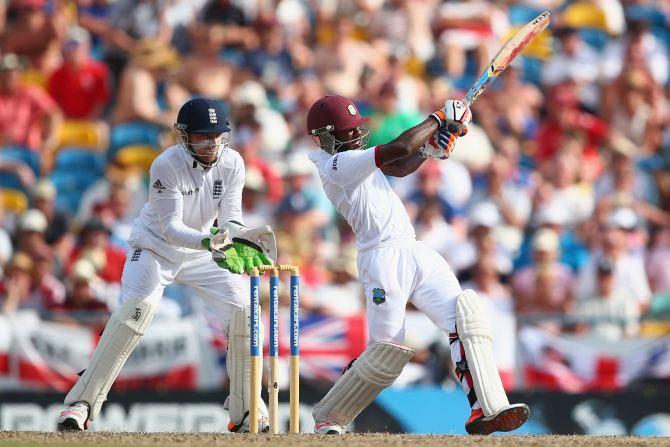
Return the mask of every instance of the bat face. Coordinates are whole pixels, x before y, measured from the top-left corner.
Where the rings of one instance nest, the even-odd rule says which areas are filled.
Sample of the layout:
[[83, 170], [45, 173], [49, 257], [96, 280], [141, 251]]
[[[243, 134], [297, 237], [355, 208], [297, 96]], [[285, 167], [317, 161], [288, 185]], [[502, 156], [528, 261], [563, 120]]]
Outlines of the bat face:
[[526, 25], [505, 44], [493, 58], [489, 67], [473, 85], [464, 98], [463, 100], [469, 107], [486, 88], [523, 50], [530, 42], [548, 26], [551, 16], [549, 12], [545, 11]]

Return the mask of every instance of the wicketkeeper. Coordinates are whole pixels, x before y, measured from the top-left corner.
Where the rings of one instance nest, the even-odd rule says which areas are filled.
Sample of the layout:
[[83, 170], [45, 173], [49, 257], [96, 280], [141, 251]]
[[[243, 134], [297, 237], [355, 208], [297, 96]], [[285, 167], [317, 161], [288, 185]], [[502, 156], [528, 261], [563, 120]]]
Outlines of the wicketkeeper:
[[230, 419], [229, 431], [249, 432], [249, 424], [258, 424], [259, 432], [268, 430], [267, 410], [262, 403], [258, 421], [248, 421], [250, 380], [248, 282], [238, 273], [251, 272], [252, 267], [271, 264], [276, 258], [276, 245], [273, 231], [268, 225], [250, 230], [243, 225], [241, 200], [245, 177], [244, 161], [237, 152], [229, 149], [231, 129], [219, 101], [197, 97], [185, 103], [180, 110], [174, 128], [180, 143], [167, 149], [156, 158], [150, 169], [150, 197], [134, 223], [122, 278], [121, 305], [111, 316], [87, 368], [65, 398], [66, 408], [58, 419], [58, 430], [86, 430], [97, 416], [112, 384], [149, 325], [166, 286], [174, 282], [192, 286], [218, 320], [228, 341], [227, 369], [230, 380], [230, 394], [224, 405], [229, 409]]
[[509, 431], [520, 427], [529, 418], [529, 408], [524, 404], [509, 404], [493, 357], [491, 329], [484, 316], [477, 294], [471, 290], [463, 291], [447, 262], [437, 252], [415, 239], [415, 232], [401, 200], [391, 188], [385, 176], [401, 177], [412, 173], [428, 158], [448, 159], [458, 136], [465, 135], [472, 114], [466, 104], [457, 100], [447, 100], [445, 106], [389, 143], [368, 148], [366, 122], [350, 99], [340, 96], [326, 96], [313, 104], [307, 115], [307, 130], [322, 150], [310, 152], [310, 158], [317, 166], [326, 195], [347, 221], [356, 235], [359, 275], [365, 290], [369, 333], [369, 346], [345, 371], [325, 397], [314, 407], [315, 433], [337, 434], [344, 433], [348, 425], [385, 388], [391, 385], [411, 358], [414, 352], [404, 345], [405, 310], [408, 300], [429, 316], [433, 323], [449, 335], [453, 365], [471, 406], [471, 416], [464, 426], [469, 434], [489, 434], [496, 431]]

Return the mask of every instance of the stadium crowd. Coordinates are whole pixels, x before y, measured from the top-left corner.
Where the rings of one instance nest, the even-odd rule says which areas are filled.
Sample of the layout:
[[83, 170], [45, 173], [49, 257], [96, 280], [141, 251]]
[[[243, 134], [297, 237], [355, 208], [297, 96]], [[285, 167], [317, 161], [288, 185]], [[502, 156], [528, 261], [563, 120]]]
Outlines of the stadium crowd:
[[[639, 335], [643, 318], [662, 318], [670, 314], [670, 169], [669, 84], [670, 2], [659, 0], [532, 0], [523, 1], [353, 0], [0, 0], [0, 312], [33, 309], [49, 320], [100, 327], [116, 305], [131, 225], [148, 195], [147, 168], [160, 150], [177, 142], [171, 131], [179, 106], [192, 96], [209, 96], [226, 102], [232, 124], [232, 148], [241, 153], [247, 167], [243, 204], [248, 227], [270, 223], [277, 234], [281, 260], [301, 266], [304, 313], [347, 316], [364, 313], [365, 301], [357, 277], [353, 234], [328, 202], [306, 153], [317, 148], [305, 131], [305, 116], [310, 104], [326, 93], [353, 97], [364, 115], [370, 116], [371, 145], [387, 142], [437, 108], [449, 97], [461, 97], [505, 40], [544, 9], [552, 11], [552, 24], [473, 106], [474, 122], [449, 161], [428, 160], [416, 175], [391, 181], [407, 205], [419, 238], [440, 251], [463, 282], [486, 298], [492, 319], [505, 318], [537, 322], [553, 330], [593, 334], [611, 340]], [[192, 312], [188, 291], [178, 286], [168, 288], [159, 313], [166, 319]], [[425, 324], [419, 319], [407, 332], [422, 341]]]

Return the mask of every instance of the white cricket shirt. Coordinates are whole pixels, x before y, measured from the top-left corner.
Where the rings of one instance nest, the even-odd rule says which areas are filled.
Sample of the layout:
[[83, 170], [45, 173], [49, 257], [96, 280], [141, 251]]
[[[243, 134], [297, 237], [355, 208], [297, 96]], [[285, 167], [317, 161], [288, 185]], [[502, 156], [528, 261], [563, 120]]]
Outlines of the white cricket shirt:
[[150, 171], [149, 199], [134, 222], [133, 228], [129, 242], [135, 247], [149, 249], [162, 256], [175, 261], [184, 259], [184, 255], [203, 250], [201, 240], [210, 235], [209, 230], [217, 217], [219, 223], [232, 220], [242, 223], [242, 209], [241, 200], [245, 177], [244, 163], [239, 153], [228, 148], [217, 165], [205, 171], [202, 166], [195, 164], [191, 156], [178, 144], [167, 149], [153, 161]]
[[370, 249], [381, 243], [396, 241], [415, 241], [415, 232], [403, 203], [391, 187], [382, 171], [377, 168], [375, 154], [377, 146], [363, 150], [352, 150], [331, 155], [321, 150], [311, 152], [308, 157], [317, 167], [326, 194], [331, 202], [344, 217], [356, 235], [357, 247], [359, 251]]

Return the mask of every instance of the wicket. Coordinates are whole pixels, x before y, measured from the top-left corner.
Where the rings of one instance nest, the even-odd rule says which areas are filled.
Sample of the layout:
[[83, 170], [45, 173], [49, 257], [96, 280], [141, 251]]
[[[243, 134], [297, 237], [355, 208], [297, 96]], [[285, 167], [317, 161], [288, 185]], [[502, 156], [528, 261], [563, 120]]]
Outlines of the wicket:
[[270, 432], [276, 435], [279, 431], [278, 422], [278, 396], [277, 363], [279, 355], [279, 271], [291, 271], [290, 284], [290, 433], [299, 433], [299, 327], [300, 309], [299, 284], [300, 280], [299, 269], [293, 265], [282, 264], [275, 266], [264, 266], [253, 269], [250, 278], [250, 351], [251, 360], [250, 381], [250, 397], [249, 424], [251, 433], [258, 433], [258, 418], [259, 398], [261, 387], [259, 375], [262, 365], [263, 340], [261, 340], [259, 328], [260, 314], [260, 274], [270, 271], [269, 292], [270, 290], [269, 303], [270, 329], [268, 389], [269, 399], [269, 414]]

